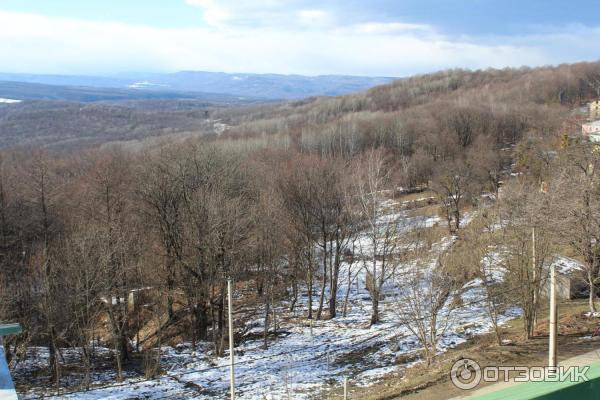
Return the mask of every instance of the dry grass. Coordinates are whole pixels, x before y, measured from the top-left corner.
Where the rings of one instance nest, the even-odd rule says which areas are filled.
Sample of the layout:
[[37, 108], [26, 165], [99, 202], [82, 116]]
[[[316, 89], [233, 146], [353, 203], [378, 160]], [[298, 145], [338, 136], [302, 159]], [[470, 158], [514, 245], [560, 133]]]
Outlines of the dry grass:
[[[470, 358], [476, 360], [482, 366], [494, 365], [503, 366], [523, 365], [534, 366], [544, 365], [547, 361], [547, 337], [542, 335], [547, 331], [547, 320], [541, 319], [538, 326], [538, 336], [526, 341], [522, 337], [522, 319], [515, 319], [503, 327], [503, 338], [512, 341], [507, 345], [498, 345], [494, 335], [490, 334], [479, 336], [450, 350], [438, 358], [435, 364], [429, 367], [423, 364], [419, 364], [407, 369], [398, 368], [396, 373], [390, 374], [375, 384], [368, 387], [358, 387], [350, 385], [350, 398], [365, 400], [409, 399], [414, 400], [440, 400], [466, 394], [465, 392], [453, 386], [449, 379], [449, 371], [453, 363], [462, 358]], [[600, 325], [600, 319], [588, 319], [582, 315], [587, 309], [587, 302], [583, 299], [567, 302], [562, 302], [559, 306], [559, 361], [597, 349], [600, 345], [600, 336], [592, 339], [585, 338], [596, 325]], [[321, 398], [334, 399], [343, 399], [341, 385], [337, 385]], [[542, 314], [548, 311], [542, 309]]]

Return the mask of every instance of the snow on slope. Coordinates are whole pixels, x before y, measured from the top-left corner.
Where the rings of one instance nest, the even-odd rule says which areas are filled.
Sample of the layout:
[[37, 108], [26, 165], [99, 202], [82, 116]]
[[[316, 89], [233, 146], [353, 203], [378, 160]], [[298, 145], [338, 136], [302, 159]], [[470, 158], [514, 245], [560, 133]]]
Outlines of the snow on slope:
[[[319, 399], [329, 389], [340, 385], [345, 375], [353, 385], [368, 385], [384, 376], [401, 378], [400, 371], [411, 364], [399, 366], [396, 360], [401, 355], [418, 355], [419, 345], [416, 337], [398, 323], [393, 299], [399, 289], [391, 281], [384, 287], [385, 299], [380, 305], [383, 323], [369, 327], [371, 308], [370, 298], [365, 286], [365, 271], [355, 264], [353, 272], [358, 272], [357, 280], [350, 287], [348, 316], [326, 321], [314, 321], [312, 332], [306, 320], [307, 295], [302, 296], [294, 312], [288, 312], [288, 304], [281, 304], [278, 309], [280, 323], [277, 330], [280, 336], [275, 340], [271, 339], [268, 350], [262, 350], [262, 340], [249, 340], [236, 347], [236, 382], [237, 398], [244, 400], [255, 399], [284, 399], [289, 391], [294, 399]], [[67, 399], [127, 399], [131, 398], [164, 399], [192, 398], [201, 400], [227, 397], [229, 380], [228, 357], [216, 358], [209, 343], [194, 353], [188, 343], [175, 348], [167, 347], [162, 348], [162, 361], [169, 373], [155, 380], [144, 381], [140, 378], [130, 378], [123, 384], [61, 396]], [[482, 302], [477, 303], [483, 296], [482, 288], [475, 282], [471, 282], [462, 295], [465, 306], [455, 312], [450, 328], [440, 341], [439, 350], [444, 351], [466, 341], [469, 337], [488, 331], [491, 327]], [[420, 217], [416, 219], [407, 217], [402, 222], [403, 229], [409, 230], [421, 225], [431, 225], [438, 221], [434, 218]], [[347, 288], [348, 264], [344, 264], [340, 273], [339, 299], [343, 299]], [[438, 254], [452, 243], [455, 238], [446, 238], [434, 246]], [[501, 323], [519, 315], [520, 311], [514, 307], [499, 319]], [[250, 322], [253, 334], [263, 331], [262, 318]], [[26, 394], [23, 399], [33, 398], [34, 392]], [[366, 236], [361, 241], [367, 248]]]
[[4, 98], [0, 98], [0, 103], [4, 103], [8, 104], [19, 103], [21, 102], [21, 100], [11, 99]]
[[585, 270], [585, 266], [580, 262], [574, 259], [568, 257], [562, 256], [555, 256], [555, 257], [552, 263], [555, 267], [557, 273], [564, 274], [569, 274], [574, 272], [581, 271]]

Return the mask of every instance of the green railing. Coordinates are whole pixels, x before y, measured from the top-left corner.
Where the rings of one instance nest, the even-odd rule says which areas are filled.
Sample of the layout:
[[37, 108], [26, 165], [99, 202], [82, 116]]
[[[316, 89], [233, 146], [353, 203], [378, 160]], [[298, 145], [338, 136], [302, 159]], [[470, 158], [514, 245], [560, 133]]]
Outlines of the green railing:
[[20, 325], [21, 324], [6, 324], [0, 325], [0, 337], [19, 334], [23, 331]]

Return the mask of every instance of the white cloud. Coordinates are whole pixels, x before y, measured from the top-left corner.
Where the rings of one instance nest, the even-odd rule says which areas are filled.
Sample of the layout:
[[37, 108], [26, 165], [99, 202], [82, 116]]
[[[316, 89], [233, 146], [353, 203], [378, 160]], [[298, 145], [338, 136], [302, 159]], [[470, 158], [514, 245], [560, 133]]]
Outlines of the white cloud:
[[[245, 26], [239, 14], [231, 14], [227, 7], [220, 9], [214, 0], [187, 0], [209, 8], [211, 25], [199, 28], [177, 29], [159, 28], [111, 22], [97, 22], [0, 11], [0, 71], [40, 73], [74, 73], [93, 74], [140, 71], [206, 70], [232, 72], [323, 74], [353, 74], [399, 76], [451, 67], [479, 68], [545, 64], [574, 61], [600, 54], [600, 30], [583, 28], [575, 32], [531, 37], [449, 38], [429, 27], [398, 22], [351, 25], [343, 28], [325, 24], [306, 30], [302, 25], [280, 26]], [[332, 15], [310, 12], [305, 17], [329, 20]], [[277, 13], [276, 7], [267, 12]]]
[[186, 4], [193, 6], [200, 7], [203, 11], [203, 18], [206, 23], [210, 25], [217, 26], [222, 24], [226, 22], [232, 18], [231, 12], [227, 9], [218, 4], [216, 0], [186, 0]]
[[382, 23], [378, 22], [370, 22], [356, 25], [356, 30], [361, 33], [376, 34], [384, 34], [397, 33], [411, 31], [428, 31], [432, 32], [434, 30], [431, 26], [423, 24], [414, 24], [398, 22], [386, 22]]
[[326, 11], [317, 9], [307, 9], [298, 11], [299, 18], [309, 22], [314, 21], [322, 21], [328, 18], [328, 14]]
[[295, 20], [295, 12], [289, 0], [263, 0], [259, 1], [251, 0], [185, 0], [186, 4], [197, 7], [201, 10], [203, 21], [208, 25], [214, 27], [222, 28], [238, 26], [277, 26], [288, 25]]

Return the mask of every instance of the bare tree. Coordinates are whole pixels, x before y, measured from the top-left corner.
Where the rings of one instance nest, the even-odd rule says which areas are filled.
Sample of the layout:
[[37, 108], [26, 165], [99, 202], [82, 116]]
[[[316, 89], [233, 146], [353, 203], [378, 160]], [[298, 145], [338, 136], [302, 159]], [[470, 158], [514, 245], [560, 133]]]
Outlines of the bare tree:
[[486, 210], [482, 210], [468, 228], [464, 230], [461, 236], [461, 242], [454, 246], [454, 254], [459, 253], [464, 261], [464, 265], [472, 268], [475, 277], [479, 279], [482, 289], [484, 309], [491, 323], [498, 344], [502, 345], [502, 333], [499, 322], [499, 318], [509, 305], [504, 277], [507, 268], [504, 263], [505, 251], [501, 235], [497, 234], [498, 216]]
[[72, 345], [80, 348], [85, 373], [84, 378], [84, 385], [88, 390], [92, 382], [91, 374], [95, 341], [96, 324], [104, 313], [104, 309], [101, 305], [103, 300], [107, 299], [106, 295], [107, 291], [106, 269], [102, 267], [108, 265], [108, 253], [103, 245], [106, 241], [102, 236], [103, 232], [92, 222], [86, 221], [80, 221], [71, 231], [65, 241], [60, 259], [63, 266], [63, 279], [71, 283], [64, 288], [63, 296], [68, 300], [68, 307], [62, 311], [72, 316], [72, 331], [73, 340]]
[[[439, 340], [447, 330], [450, 325], [453, 312], [458, 303], [454, 301], [452, 297], [457, 295], [456, 291], [461, 287], [452, 258], [446, 253], [439, 255], [428, 246], [422, 244], [417, 246], [414, 260], [406, 264], [396, 280], [398, 291], [395, 310], [402, 324], [408, 328], [416, 337], [423, 349], [423, 355], [428, 366], [433, 362], [437, 353]], [[418, 234], [418, 243], [431, 242], [430, 240], [425, 240]], [[421, 230], [422, 234], [427, 235], [427, 231]]]
[[[523, 311], [524, 317], [524, 334], [527, 339], [533, 336], [538, 311], [540, 304], [540, 296], [542, 285], [546, 284], [548, 270], [542, 267], [550, 262], [554, 244], [552, 238], [551, 231], [548, 227], [548, 220], [544, 216], [550, 214], [549, 202], [545, 195], [537, 190], [531, 190], [531, 182], [527, 177], [513, 181], [505, 187], [499, 207], [501, 226], [497, 233], [506, 250], [503, 263], [507, 270], [507, 284], [515, 288], [515, 298]], [[531, 232], [535, 228], [535, 243]]]
[[137, 223], [131, 218], [134, 214], [131, 199], [132, 182], [127, 162], [123, 154], [115, 152], [103, 154], [97, 158], [91, 172], [88, 184], [90, 193], [90, 207], [88, 206], [87, 215], [96, 225], [99, 233], [96, 237], [101, 241], [101, 250], [106, 254], [100, 258], [105, 263], [98, 266], [103, 271], [104, 298], [112, 335], [113, 347], [116, 353], [117, 380], [123, 380], [123, 363], [130, 359], [129, 329], [129, 319], [128, 298], [130, 290], [135, 287], [141, 248], [140, 242], [136, 240], [137, 232]]
[[384, 194], [386, 190], [392, 190], [390, 172], [385, 155], [382, 150], [369, 150], [357, 165], [356, 191], [360, 210], [360, 216], [366, 228], [364, 235], [366, 239], [365, 244], [360, 246], [362, 255], [367, 271], [367, 288], [371, 296], [372, 305], [371, 324], [380, 322], [379, 307], [383, 286], [393, 275], [398, 261], [395, 255], [399, 233], [398, 216], [391, 210], [386, 209], [385, 204], [386, 198]]
[[59, 228], [57, 214], [57, 198], [60, 188], [60, 178], [52, 164], [53, 160], [48, 154], [41, 152], [35, 152], [31, 157], [24, 170], [24, 182], [27, 182], [27, 197], [31, 203], [33, 229], [35, 240], [31, 245], [29, 262], [32, 264], [37, 282], [37, 306], [45, 326], [45, 337], [50, 351], [49, 364], [54, 382], [59, 388], [60, 374], [58, 356], [61, 324], [60, 323], [61, 317], [59, 299], [60, 287], [51, 245], [55, 234]]
[[592, 312], [596, 311], [595, 301], [597, 289], [597, 285], [600, 280], [600, 218], [600, 187], [599, 183], [600, 175], [600, 157], [595, 146], [588, 144], [581, 144], [569, 147], [565, 150], [557, 167], [550, 185], [548, 195], [551, 199], [552, 206], [548, 211], [546, 220], [554, 232], [558, 233], [562, 242], [567, 244], [583, 259], [586, 271], [587, 282], [589, 287], [589, 307]]
[[448, 226], [449, 231], [452, 233], [458, 232], [461, 226], [462, 210], [465, 205], [474, 200], [479, 193], [478, 183], [475, 176], [472, 166], [468, 163], [463, 161], [452, 161], [445, 164], [439, 168], [431, 183], [431, 188], [436, 192], [441, 203]]
[[173, 148], [166, 148], [154, 157], [150, 157], [150, 161], [144, 164], [140, 181], [139, 196], [147, 206], [147, 219], [159, 234], [163, 251], [165, 278], [165, 286], [167, 297], [167, 308], [169, 320], [174, 317], [174, 292], [176, 280], [178, 255], [182, 254], [182, 232], [183, 204], [184, 196], [183, 189], [178, 179], [176, 167], [177, 163], [175, 159], [176, 155]]
[[306, 280], [308, 299], [308, 318], [313, 319], [313, 290], [315, 269], [316, 265], [315, 244], [317, 240], [317, 230], [315, 226], [314, 215], [311, 208], [311, 203], [313, 195], [313, 189], [311, 185], [310, 177], [304, 169], [302, 164], [292, 165], [286, 170], [282, 171], [277, 183], [277, 189], [290, 222], [289, 227], [286, 231], [286, 235], [296, 262], [303, 264], [306, 271]]
[[202, 149], [194, 147], [186, 150], [187, 166], [183, 169], [179, 179], [184, 188], [184, 201], [186, 221], [186, 239], [185, 252], [178, 252], [178, 260], [188, 276], [192, 277], [197, 281], [198, 297], [203, 300], [194, 307], [199, 314], [197, 320], [203, 322], [207, 304], [212, 327], [213, 342], [218, 356], [223, 354], [225, 342], [225, 296], [227, 277], [235, 278], [239, 273], [243, 261], [248, 259], [248, 241], [250, 229], [248, 176], [241, 168], [236, 154], [228, 154], [213, 148]]
[[250, 212], [251, 217], [250, 252], [249, 262], [253, 265], [253, 274], [257, 283], [257, 293], [261, 298], [264, 309], [264, 329], [263, 334], [264, 348], [268, 348], [268, 337], [270, 321], [275, 322], [276, 302], [282, 299], [285, 294], [288, 281], [287, 273], [284, 269], [284, 225], [282, 221], [282, 207], [279, 203], [280, 198], [276, 193], [274, 185], [257, 179], [260, 183], [257, 189], [257, 200], [253, 205]]

